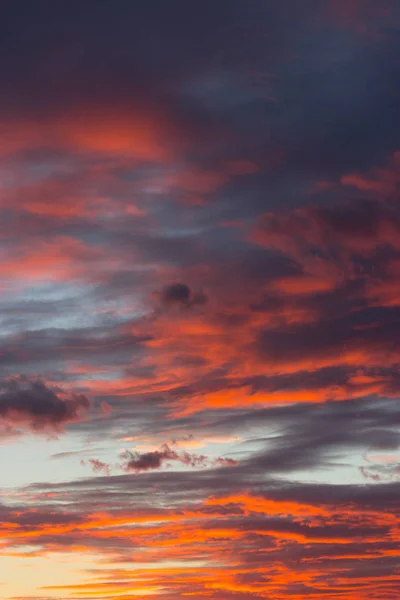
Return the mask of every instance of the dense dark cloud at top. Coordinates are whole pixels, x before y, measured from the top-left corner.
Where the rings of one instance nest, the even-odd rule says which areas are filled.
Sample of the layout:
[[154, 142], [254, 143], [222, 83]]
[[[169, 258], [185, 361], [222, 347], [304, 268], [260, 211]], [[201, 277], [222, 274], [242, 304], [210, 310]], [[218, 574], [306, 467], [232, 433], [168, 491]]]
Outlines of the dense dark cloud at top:
[[[4, 118], [46, 121], [62, 118], [81, 121], [88, 117], [101, 120], [108, 131], [123, 116], [128, 122], [137, 120], [137, 114], [153, 118], [165, 132], [175, 132], [176, 147], [189, 161], [196, 157], [205, 166], [215, 165], [228, 158], [253, 160], [262, 165], [261, 172], [254, 175], [252, 199], [258, 207], [266, 201], [265, 189], [272, 191], [269, 203], [298, 202], [317, 174], [322, 179], [340, 176], [343, 172], [369, 168], [383, 162], [397, 147], [399, 124], [397, 107], [398, 53], [396, 29], [400, 15], [397, 3], [388, 1], [370, 11], [363, 29], [357, 25], [365, 18], [361, 2], [347, 21], [339, 16], [345, 7], [335, 9], [336, 2], [288, 2], [283, 5], [255, 0], [191, 3], [175, 0], [167, 4], [161, 0], [143, 4], [120, 0], [113, 9], [108, 2], [38, 2], [21, 10], [18, 2], [6, 7], [2, 21], [0, 75], [4, 85], [0, 105]], [[44, 135], [40, 145], [57, 149], [60, 133], [51, 129], [48, 138]], [[290, 170], [296, 193], [281, 175]], [[232, 202], [241, 190], [230, 185], [229, 192]], [[32, 122], [20, 125], [30, 134]], [[284, 158], [280, 166], [275, 163], [281, 153]]]

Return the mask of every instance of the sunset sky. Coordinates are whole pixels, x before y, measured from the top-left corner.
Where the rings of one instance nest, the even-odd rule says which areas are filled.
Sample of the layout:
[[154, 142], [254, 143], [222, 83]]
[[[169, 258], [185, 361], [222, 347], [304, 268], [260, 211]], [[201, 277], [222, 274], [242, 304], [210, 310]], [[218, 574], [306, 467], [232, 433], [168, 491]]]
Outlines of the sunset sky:
[[0, 597], [5, 600], [334, 600], [399, 600], [400, 576], [400, 1], [392, 0], [11, 0], [1, 3], [0, 48]]

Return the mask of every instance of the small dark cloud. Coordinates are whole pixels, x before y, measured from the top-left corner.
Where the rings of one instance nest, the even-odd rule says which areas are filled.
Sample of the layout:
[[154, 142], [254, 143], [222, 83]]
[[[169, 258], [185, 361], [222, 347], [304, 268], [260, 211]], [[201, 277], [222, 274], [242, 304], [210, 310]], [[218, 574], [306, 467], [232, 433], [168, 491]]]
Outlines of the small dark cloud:
[[201, 306], [207, 303], [208, 299], [206, 295], [202, 292], [193, 292], [187, 284], [177, 282], [179, 283], [172, 283], [164, 287], [161, 292], [155, 292], [154, 297], [160, 302], [161, 306], [166, 308], [176, 306], [183, 308], [191, 308], [195, 306]]
[[189, 467], [205, 467], [209, 466], [218, 467], [222, 467], [237, 466], [237, 461], [229, 458], [219, 457], [215, 459], [211, 459], [206, 456], [193, 453], [189, 453], [185, 451], [179, 452], [171, 449], [167, 444], [163, 444], [159, 450], [151, 451], [145, 453], [126, 451], [122, 454], [122, 458], [127, 461], [121, 465], [124, 471], [134, 471], [137, 473], [147, 471], [155, 470], [160, 468], [169, 461], [175, 461]]
[[122, 457], [128, 460], [123, 466], [124, 470], [129, 471], [134, 471], [138, 472], [159, 469], [166, 460], [178, 460], [178, 453], [172, 450], [166, 445], [160, 450], [145, 452], [145, 453], [125, 451]]
[[83, 395], [73, 394], [66, 398], [62, 397], [40, 380], [30, 380], [24, 377], [15, 377], [4, 380], [0, 383], [0, 418], [13, 424], [20, 425], [26, 425], [35, 431], [58, 430], [65, 424], [79, 419], [81, 412], [88, 410], [90, 404], [88, 399]]

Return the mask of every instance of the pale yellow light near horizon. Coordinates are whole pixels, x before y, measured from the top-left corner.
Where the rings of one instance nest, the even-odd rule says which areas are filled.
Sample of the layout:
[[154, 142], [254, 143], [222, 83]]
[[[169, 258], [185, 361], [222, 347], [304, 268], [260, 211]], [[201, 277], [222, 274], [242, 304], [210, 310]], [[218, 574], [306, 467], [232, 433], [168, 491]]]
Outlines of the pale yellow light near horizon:
[[48, 598], [60, 598], [60, 590], [42, 589], [54, 586], [69, 586], [72, 581], [76, 584], [85, 583], [88, 579], [88, 575], [85, 570], [96, 568], [95, 556], [69, 553], [57, 553], [44, 556], [0, 556], [0, 593], [2, 600], [8, 600], [17, 597], [24, 596], [41, 600], [44, 595]]
[[[100, 569], [103, 576], [109, 571], [113, 571], [120, 566], [126, 568], [126, 564], [121, 565], [117, 562], [108, 564], [99, 564], [99, 556], [87, 554], [68, 552], [70, 553], [48, 553], [44, 556], [31, 556], [27, 555], [13, 556], [0, 556], [0, 597], [4, 600], [14, 600], [18, 598], [26, 597], [32, 600], [54, 599], [65, 598], [66, 592], [69, 597], [79, 598], [83, 592], [77, 586], [84, 585], [85, 595], [89, 597], [101, 593], [102, 597], [115, 596], [128, 591], [131, 596], [154, 595], [161, 591], [160, 585], [152, 585], [147, 581], [141, 581], [141, 575], [144, 571], [148, 572], [160, 570], [160, 565], [151, 563], [142, 563], [138, 569], [133, 563], [132, 567], [137, 574], [138, 579], [131, 582], [132, 587], [127, 583], [129, 589], [119, 590], [103, 588], [102, 583], [96, 579]], [[176, 561], [165, 561], [161, 569], [193, 569], [206, 566], [202, 561]], [[75, 587], [74, 592], [70, 586]]]

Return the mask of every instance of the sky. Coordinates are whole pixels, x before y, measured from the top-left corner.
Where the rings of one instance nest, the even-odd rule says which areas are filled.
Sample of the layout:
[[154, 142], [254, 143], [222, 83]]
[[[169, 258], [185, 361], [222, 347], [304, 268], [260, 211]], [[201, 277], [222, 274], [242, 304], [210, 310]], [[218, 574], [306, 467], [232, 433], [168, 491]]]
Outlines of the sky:
[[0, 33], [0, 593], [3, 600], [333, 600], [396, 600], [400, 586], [400, 7], [398, 0], [50, 0], [3, 2]]

